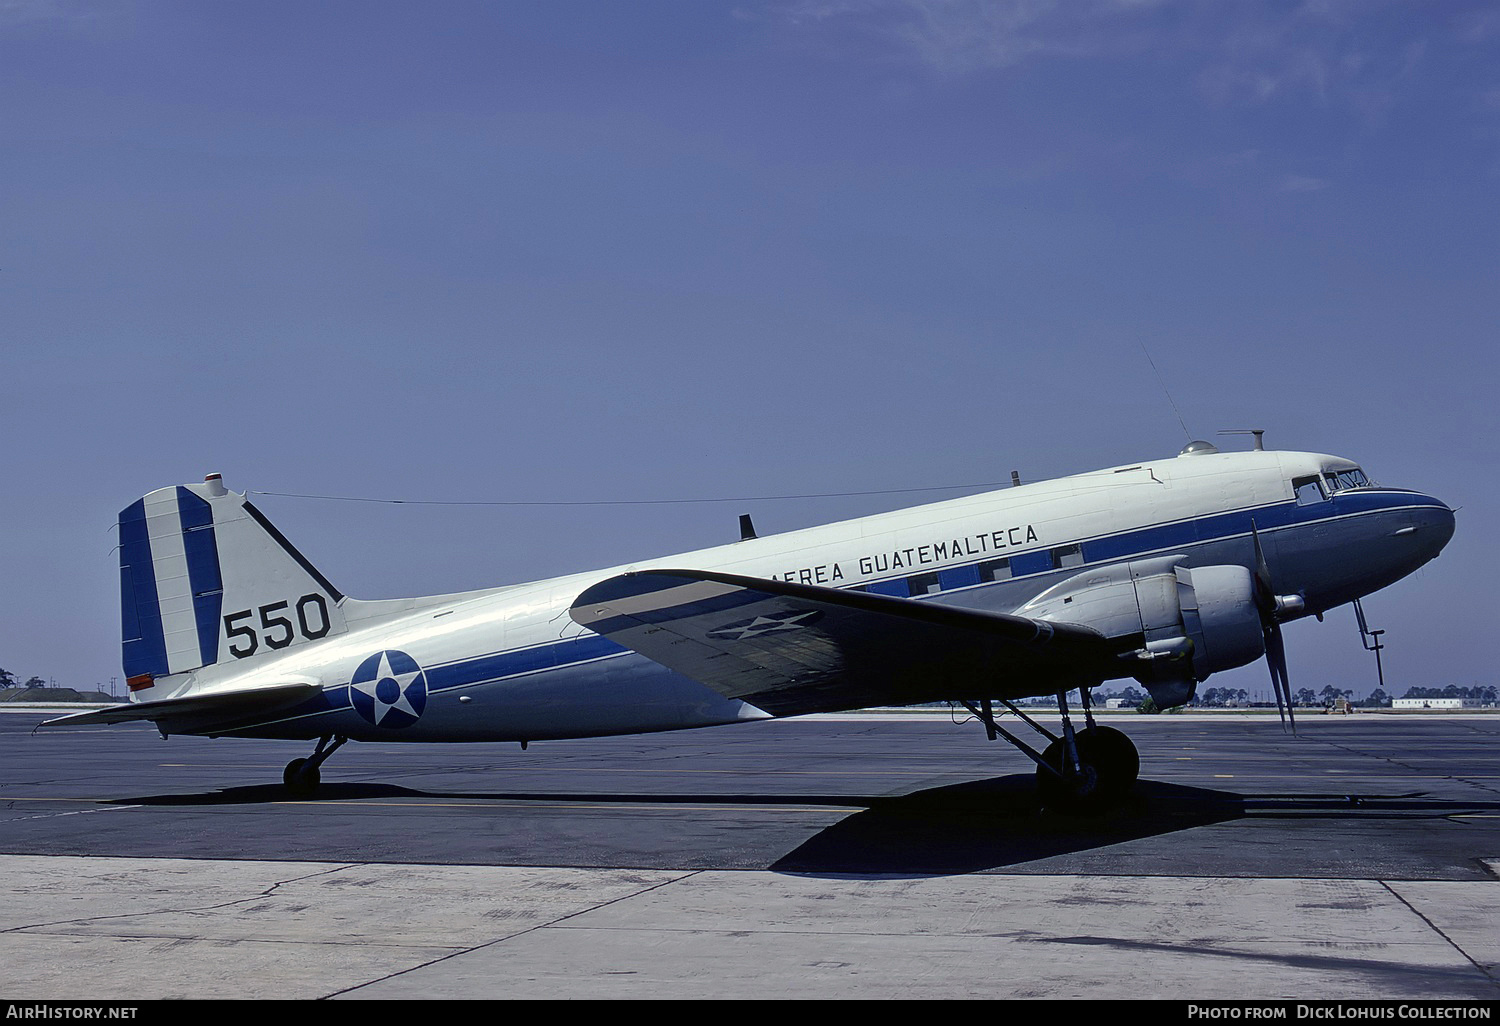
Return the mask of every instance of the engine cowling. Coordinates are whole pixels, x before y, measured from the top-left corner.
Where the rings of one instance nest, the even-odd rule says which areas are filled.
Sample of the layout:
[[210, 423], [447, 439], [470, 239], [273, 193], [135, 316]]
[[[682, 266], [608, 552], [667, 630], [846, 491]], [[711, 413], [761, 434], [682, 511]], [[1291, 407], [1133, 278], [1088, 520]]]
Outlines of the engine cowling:
[[1050, 589], [1016, 612], [1037, 618], [1085, 624], [1112, 638], [1140, 636], [1144, 645], [1132, 655], [1130, 673], [1146, 687], [1160, 707], [1182, 705], [1191, 699], [1198, 683], [1214, 672], [1245, 665], [1264, 655], [1265, 647], [1263, 628], [1255, 600], [1253, 575], [1248, 568], [1233, 564], [1189, 568], [1179, 565], [1183, 556], [1170, 556], [1087, 571]]
[[1175, 572], [1178, 608], [1183, 632], [1194, 644], [1192, 659], [1195, 678], [1201, 681], [1214, 672], [1245, 665], [1261, 657], [1266, 652], [1263, 626], [1255, 601], [1253, 575], [1249, 569], [1239, 565], [1217, 565], [1192, 569], [1177, 568]]

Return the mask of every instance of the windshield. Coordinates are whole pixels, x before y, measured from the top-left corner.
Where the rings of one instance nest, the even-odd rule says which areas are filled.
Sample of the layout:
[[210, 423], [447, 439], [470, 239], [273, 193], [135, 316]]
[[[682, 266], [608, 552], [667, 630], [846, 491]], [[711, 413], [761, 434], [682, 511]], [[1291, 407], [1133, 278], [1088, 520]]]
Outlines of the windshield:
[[1372, 483], [1360, 468], [1325, 472], [1325, 476], [1330, 493], [1342, 491], [1356, 488], [1371, 487]]

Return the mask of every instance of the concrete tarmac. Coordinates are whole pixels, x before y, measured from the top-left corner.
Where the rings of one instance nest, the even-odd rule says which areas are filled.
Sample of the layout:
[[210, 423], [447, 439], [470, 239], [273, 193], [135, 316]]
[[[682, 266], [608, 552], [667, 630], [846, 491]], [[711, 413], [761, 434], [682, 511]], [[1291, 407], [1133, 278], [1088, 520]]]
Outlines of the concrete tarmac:
[[1494, 973], [1500, 958], [1500, 884], [1492, 882], [975, 875], [966, 876], [813, 878], [765, 872], [732, 872], [7, 856], [0, 863], [16, 889], [5, 903], [0, 947], [7, 998], [56, 999], [756, 999], [1140, 998], [1198, 1000], [1488, 1000], [1500, 997]]
[[966, 743], [933, 744], [954, 727], [925, 718], [818, 719], [564, 745], [542, 759], [469, 746], [355, 746], [316, 801], [288, 803], [266, 779], [280, 757], [306, 747], [110, 733], [26, 734], [37, 717], [0, 716], [8, 758], [0, 769], [0, 866], [7, 882], [0, 914], [1, 997], [12, 1000], [291, 999], [615, 999], [968, 998], [1495, 1002], [1500, 992], [1500, 716], [1318, 719], [1286, 739], [1274, 723], [1222, 717], [1139, 717], [1122, 722], [1143, 750], [1142, 778], [1130, 807], [1100, 822], [1049, 818], [1027, 803], [1026, 773], [1008, 747], [980, 764]]

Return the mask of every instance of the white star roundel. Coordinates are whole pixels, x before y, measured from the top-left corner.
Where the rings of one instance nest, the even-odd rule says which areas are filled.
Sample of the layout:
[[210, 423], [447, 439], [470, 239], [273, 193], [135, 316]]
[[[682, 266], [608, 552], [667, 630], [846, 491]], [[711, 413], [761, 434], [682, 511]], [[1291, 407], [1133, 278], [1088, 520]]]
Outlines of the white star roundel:
[[722, 626], [707, 632], [708, 637], [734, 641], [741, 641], [769, 634], [799, 630], [823, 617], [821, 612], [812, 610], [791, 610], [758, 616]]
[[426, 678], [421, 668], [408, 654], [395, 650], [388, 650], [374, 654], [363, 661], [353, 675], [349, 690], [351, 705], [365, 719], [378, 727], [399, 728], [413, 725], [420, 717], [427, 701]]

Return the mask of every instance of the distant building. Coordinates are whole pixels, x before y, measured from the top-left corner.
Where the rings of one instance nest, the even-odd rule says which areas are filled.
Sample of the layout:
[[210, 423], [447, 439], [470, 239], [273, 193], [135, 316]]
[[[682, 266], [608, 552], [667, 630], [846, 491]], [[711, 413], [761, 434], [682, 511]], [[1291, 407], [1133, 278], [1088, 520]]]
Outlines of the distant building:
[[1392, 709], [1421, 709], [1444, 710], [1471, 708], [1480, 708], [1484, 705], [1480, 700], [1465, 698], [1398, 698], [1392, 700]]

